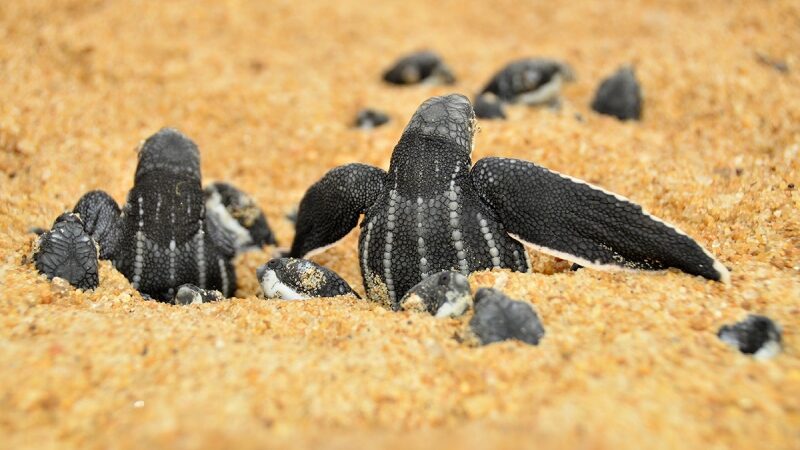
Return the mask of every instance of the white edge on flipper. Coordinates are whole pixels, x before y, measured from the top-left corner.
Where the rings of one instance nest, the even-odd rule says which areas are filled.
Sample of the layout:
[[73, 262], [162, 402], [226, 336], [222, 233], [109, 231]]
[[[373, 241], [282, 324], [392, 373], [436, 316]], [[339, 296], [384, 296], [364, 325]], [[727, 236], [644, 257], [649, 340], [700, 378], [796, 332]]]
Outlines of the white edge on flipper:
[[286, 300], [303, 300], [311, 298], [296, 291], [279, 280], [274, 270], [267, 269], [264, 273], [260, 284], [264, 293], [267, 298], [276, 298]]
[[[664, 225], [673, 230], [677, 233], [687, 237], [697, 244], [700, 249], [713, 261], [713, 267], [720, 275], [720, 282], [727, 285], [731, 284], [730, 273], [726, 267], [719, 261], [706, 249], [693, 238], [676, 226], [661, 219], [651, 214], [643, 207], [639, 204], [621, 195], [609, 191], [580, 179], [566, 175], [539, 165], [530, 163], [540, 168], [575, 183], [582, 184], [587, 186], [593, 189], [614, 197], [618, 200], [630, 203], [640, 207], [643, 214], [649, 218]], [[530, 246], [538, 251], [570, 261], [593, 269], [605, 271], [617, 271], [636, 272], [636, 270], [609, 264], [599, 264], [562, 252], [544, 247], [528, 242], [513, 234], [508, 234], [526, 245]]]
[[345, 236], [334, 242], [330, 244], [320, 247], [311, 250], [302, 256], [300, 259], [308, 259], [314, 256], [318, 255], [339, 244], [351, 233], [349, 231]]
[[541, 246], [527, 241], [523, 239], [518, 235], [513, 233], [508, 233], [511, 237], [525, 245], [539, 252], [578, 264], [582, 266], [601, 271], [610, 272], [625, 272], [632, 273], [639, 272], [638, 270], [613, 264], [599, 264], [568, 253]]

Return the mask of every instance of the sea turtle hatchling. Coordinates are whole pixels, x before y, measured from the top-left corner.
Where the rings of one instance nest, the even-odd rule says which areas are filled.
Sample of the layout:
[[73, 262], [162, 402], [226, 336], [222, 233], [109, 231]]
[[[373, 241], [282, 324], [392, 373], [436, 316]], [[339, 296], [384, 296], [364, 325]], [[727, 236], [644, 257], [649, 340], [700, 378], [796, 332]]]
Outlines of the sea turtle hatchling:
[[513, 61], [507, 65], [493, 76], [483, 89], [480, 95], [493, 94], [501, 101], [511, 103], [519, 103], [529, 105], [545, 105], [558, 106], [560, 99], [560, 90], [563, 83], [575, 80], [574, 72], [570, 66], [563, 62], [551, 59], [541, 58], [527, 58]]
[[640, 87], [632, 67], [628, 66], [623, 66], [612, 75], [601, 82], [590, 107], [598, 113], [615, 117], [620, 120], [640, 120], [642, 110], [642, 96]]
[[472, 303], [472, 292], [467, 277], [455, 271], [444, 271], [427, 277], [411, 288], [400, 301], [400, 307], [405, 310], [425, 311], [438, 318], [459, 316], [465, 313]]
[[186, 305], [208, 303], [222, 300], [224, 297], [220, 291], [202, 289], [192, 284], [185, 284], [178, 287], [172, 303], [176, 305]]
[[257, 269], [256, 274], [263, 292], [267, 298], [277, 298], [287, 300], [301, 300], [320, 297], [332, 297], [344, 295], [351, 295], [360, 298], [352, 289], [346, 281], [333, 271], [308, 260], [291, 258], [274, 258]]
[[729, 271], [706, 250], [680, 230], [651, 215], [627, 199], [587, 183], [523, 160], [490, 157], [471, 164], [475, 118], [468, 98], [453, 94], [426, 100], [411, 118], [392, 154], [389, 171], [359, 163], [336, 167], [309, 188], [300, 202], [295, 236], [289, 256], [305, 258], [338, 242], [358, 223], [359, 216], [364, 213], [359, 240], [359, 263], [368, 298], [395, 309], [407, 291], [425, 277], [446, 270], [455, 270], [465, 275], [478, 270], [502, 268], [525, 272], [530, 269], [523, 243], [548, 254], [599, 270], [659, 270], [672, 267], [713, 280], [729, 282]]
[[475, 313], [469, 323], [470, 329], [478, 338], [483, 345], [508, 340], [516, 340], [533, 345], [537, 345], [546, 332], [536, 312], [530, 304], [521, 301], [513, 300], [500, 291], [492, 288], [481, 288], [476, 293], [474, 303]]
[[64, 213], [56, 219], [51, 230], [43, 233], [39, 236], [33, 256], [35, 268], [49, 279], [56, 277], [64, 279], [73, 286], [82, 289], [95, 289], [98, 285], [98, 250], [97, 245], [90, 235], [84, 230], [84, 226], [79, 216], [72, 213]]
[[750, 314], [742, 321], [729, 325], [722, 325], [717, 334], [722, 341], [743, 353], [753, 355], [754, 358], [762, 360], [768, 359], [780, 353], [782, 339], [780, 326], [766, 316]]
[[383, 73], [383, 80], [391, 84], [406, 85], [421, 83], [438, 84], [454, 84], [455, 78], [451, 70], [437, 53], [430, 51], [419, 51], [400, 58], [388, 69]]
[[354, 122], [354, 126], [363, 130], [369, 130], [383, 125], [389, 122], [390, 118], [385, 112], [371, 108], [366, 108], [359, 111]]
[[204, 189], [205, 205], [206, 214], [213, 217], [232, 238], [238, 252], [254, 249], [259, 249], [265, 245], [277, 245], [275, 237], [263, 212], [252, 198], [231, 184], [223, 182], [216, 182], [209, 185]]
[[114, 265], [131, 283], [134, 288], [152, 298], [163, 301], [171, 301], [179, 286], [190, 282], [204, 289], [216, 289], [228, 297], [236, 290], [236, 281], [232, 259], [235, 253], [234, 240], [214, 216], [206, 214], [201, 179], [199, 151], [195, 143], [177, 130], [164, 128], [149, 138], [140, 146], [133, 187], [122, 210], [106, 192], [94, 191], [84, 194], [73, 210], [81, 215], [87, 230], [99, 243], [101, 257], [112, 260]]

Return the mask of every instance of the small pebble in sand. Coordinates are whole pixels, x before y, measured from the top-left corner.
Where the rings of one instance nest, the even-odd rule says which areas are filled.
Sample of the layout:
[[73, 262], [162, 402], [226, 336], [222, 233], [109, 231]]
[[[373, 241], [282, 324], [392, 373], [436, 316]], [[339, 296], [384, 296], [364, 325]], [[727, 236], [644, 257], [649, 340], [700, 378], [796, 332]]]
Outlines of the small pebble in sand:
[[469, 323], [470, 327], [484, 345], [505, 340], [514, 339], [533, 345], [537, 345], [546, 332], [537, 314], [531, 305], [524, 302], [512, 300], [500, 291], [492, 288], [481, 288], [476, 293], [474, 303], [475, 314]]
[[174, 305], [186, 305], [207, 303], [224, 299], [223, 295], [220, 291], [203, 289], [191, 284], [185, 284], [178, 287], [177, 292], [172, 302]]
[[438, 318], [449, 317], [456, 317], [464, 314], [472, 303], [472, 293], [467, 277], [455, 271], [444, 271], [426, 278], [411, 288], [401, 300], [400, 305], [402, 309], [407, 310], [425, 311]]
[[776, 356], [781, 350], [781, 329], [770, 318], [763, 316], [750, 314], [744, 320], [731, 325], [725, 325], [720, 328], [717, 334], [720, 339], [727, 344], [736, 348], [744, 354], [751, 354], [757, 359], [763, 360]]
[[355, 122], [355, 127], [365, 130], [369, 130], [388, 123], [390, 119], [388, 115], [381, 111], [369, 108], [365, 108], [358, 112]]
[[206, 213], [210, 219], [217, 220], [221, 227], [230, 235], [234, 242], [238, 252], [254, 249], [259, 249], [265, 245], [276, 245], [277, 241], [262, 210], [251, 197], [231, 184], [222, 182], [217, 182], [207, 186], [204, 190]]
[[430, 51], [420, 51], [402, 57], [395, 62], [392, 67], [385, 71], [383, 75], [383, 80], [392, 84], [403, 85], [407, 85], [420, 83], [443, 84], [449, 85], [455, 83], [455, 78], [452, 72], [439, 55]]
[[570, 66], [563, 62], [550, 59], [538, 58], [529, 58], [513, 61], [496, 73], [482, 90], [481, 94], [492, 93], [504, 102], [519, 103], [533, 106], [538, 105], [558, 106], [560, 102], [560, 90], [563, 82], [575, 81], [574, 72]]
[[592, 109], [601, 114], [613, 116], [623, 121], [628, 120], [640, 120], [642, 109], [642, 100], [641, 89], [632, 67], [625, 66], [620, 68], [611, 76], [603, 80], [599, 86], [591, 105]]
[[84, 229], [83, 223], [77, 214], [70, 213], [64, 213], [56, 219], [51, 230], [44, 233], [39, 237], [38, 248], [34, 254], [35, 268], [51, 280], [56, 277], [66, 280], [71, 285], [81, 289], [93, 289], [97, 287], [99, 282], [98, 273], [98, 248], [95, 242]]
[[278, 298], [286, 300], [300, 300], [319, 297], [333, 297], [343, 295], [351, 295], [359, 297], [346, 282], [337, 274], [329, 269], [307, 260], [292, 258], [275, 258], [257, 269], [256, 274], [266, 298]]
[[480, 119], [505, 119], [506, 117], [502, 107], [502, 103], [491, 93], [479, 95], [475, 98], [473, 107], [476, 117]]

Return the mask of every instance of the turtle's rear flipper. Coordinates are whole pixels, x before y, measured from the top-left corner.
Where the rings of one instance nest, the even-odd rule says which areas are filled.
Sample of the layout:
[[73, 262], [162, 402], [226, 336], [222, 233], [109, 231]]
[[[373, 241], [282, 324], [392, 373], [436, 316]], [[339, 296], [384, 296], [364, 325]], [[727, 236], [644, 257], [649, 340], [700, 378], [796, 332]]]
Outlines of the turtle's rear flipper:
[[95, 289], [98, 285], [98, 256], [96, 244], [85, 230], [83, 224], [77, 215], [70, 213], [65, 213], [57, 218], [51, 230], [42, 234], [39, 238], [38, 248], [34, 255], [36, 269], [50, 279], [57, 277], [64, 279], [72, 285], [81, 289]]
[[104, 191], [96, 190], [85, 193], [74, 207], [73, 212], [79, 216], [87, 233], [97, 242], [100, 248], [99, 258], [104, 259], [110, 259], [115, 249], [119, 230], [118, 223], [120, 216], [120, 209], [114, 199]]
[[343, 238], [357, 224], [359, 216], [373, 204], [382, 191], [386, 176], [386, 172], [378, 168], [362, 164], [350, 164], [332, 169], [324, 177], [309, 188], [302, 200], [298, 211], [295, 236], [290, 253], [291, 257], [300, 258], [307, 257], [313, 251], [321, 251]]
[[688, 273], [727, 283], [731, 279], [728, 270], [707, 251], [685, 233], [655, 217], [648, 214], [639, 206], [622, 197], [586, 183], [549, 170], [526, 161], [500, 158], [486, 158], [477, 162], [472, 171], [472, 180], [481, 197], [498, 213], [509, 233], [540, 251], [588, 267], [603, 270], [658, 270], [673, 267]]

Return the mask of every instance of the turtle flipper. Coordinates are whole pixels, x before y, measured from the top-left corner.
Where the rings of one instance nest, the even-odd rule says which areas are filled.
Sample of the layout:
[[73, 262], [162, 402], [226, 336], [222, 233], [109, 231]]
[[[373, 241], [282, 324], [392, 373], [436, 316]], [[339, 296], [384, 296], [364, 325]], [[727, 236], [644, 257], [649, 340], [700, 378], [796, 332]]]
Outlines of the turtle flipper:
[[57, 218], [51, 230], [44, 233], [39, 237], [38, 248], [34, 255], [36, 269], [50, 279], [56, 277], [63, 278], [72, 285], [81, 289], [95, 289], [99, 283], [98, 270], [97, 249], [93, 240], [85, 230], [83, 224], [77, 215], [70, 213], [65, 213]]
[[486, 158], [477, 162], [471, 172], [472, 181], [483, 199], [498, 213], [509, 233], [540, 251], [592, 268], [604, 270], [658, 270], [673, 267], [688, 273], [727, 283], [731, 279], [728, 270], [707, 251], [685, 233], [642, 210], [640, 206], [618, 195], [608, 192], [584, 182], [549, 170], [526, 161], [501, 158]]
[[386, 174], [382, 169], [362, 164], [350, 164], [332, 169], [324, 177], [309, 188], [301, 201], [297, 217], [296, 232], [289, 256], [297, 258], [306, 257], [312, 251], [321, 249], [336, 242], [345, 236], [357, 223], [360, 214], [364, 213], [375, 201], [383, 190]]
[[117, 243], [118, 233], [118, 222], [120, 218], [120, 209], [115, 200], [104, 191], [95, 190], [85, 193], [74, 207], [73, 212], [79, 215], [86, 231], [100, 246], [99, 259], [111, 259]]

